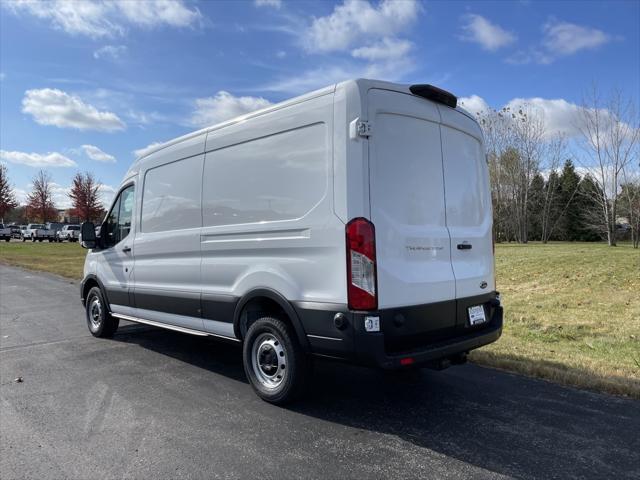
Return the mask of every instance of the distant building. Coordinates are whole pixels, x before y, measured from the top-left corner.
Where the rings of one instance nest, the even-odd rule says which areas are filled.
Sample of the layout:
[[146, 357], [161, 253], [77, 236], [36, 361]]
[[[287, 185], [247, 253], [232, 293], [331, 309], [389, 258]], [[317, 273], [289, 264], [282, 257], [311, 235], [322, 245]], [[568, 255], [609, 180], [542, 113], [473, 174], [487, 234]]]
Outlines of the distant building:
[[69, 224], [76, 224], [80, 223], [79, 216], [75, 215], [72, 209], [58, 209], [58, 221], [62, 223]]

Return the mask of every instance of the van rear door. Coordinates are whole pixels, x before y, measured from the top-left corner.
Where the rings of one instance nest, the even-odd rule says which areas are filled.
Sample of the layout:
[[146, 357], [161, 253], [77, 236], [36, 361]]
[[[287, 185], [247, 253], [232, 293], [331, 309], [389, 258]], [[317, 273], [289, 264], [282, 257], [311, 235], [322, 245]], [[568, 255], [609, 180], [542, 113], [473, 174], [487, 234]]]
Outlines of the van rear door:
[[[445, 216], [445, 196], [438, 106], [434, 103], [415, 96], [379, 89], [371, 89], [368, 93], [368, 119], [373, 129], [369, 140], [369, 162], [371, 219], [376, 228], [376, 240], [378, 303], [380, 309], [402, 306], [420, 305], [446, 301], [450, 302], [455, 299], [455, 282], [451, 261], [451, 243]], [[424, 325], [416, 326], [416, 332], [450, 327], [455, 324], [455, 304], [449, 314], [424, 319]]]
[[488, 294], [495, 290], [492, 236], [492, 211], [487, 164], [479, 126], [467, 116], [446, 106], [438, 106], [441, 114], [441, 130], [446, 212], [446, 221], [451, 239], [451, 257], [454, 275], [456, 280], [456, 298], [460, 299]]

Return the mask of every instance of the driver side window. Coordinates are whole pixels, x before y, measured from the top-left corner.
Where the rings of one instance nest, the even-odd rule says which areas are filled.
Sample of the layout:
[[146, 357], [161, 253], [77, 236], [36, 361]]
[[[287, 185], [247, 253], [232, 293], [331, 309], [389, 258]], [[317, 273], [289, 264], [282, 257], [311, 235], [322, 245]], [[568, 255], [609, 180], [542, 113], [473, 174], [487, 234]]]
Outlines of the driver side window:
[[105, 248], [112, 247], [128, 236], [131, 228], [131, 223], [133, 215], [134, 193], [134, 186], [131, 185], [120, 192], [110, 211], [105, 219], [102, 229], [103, 244]]

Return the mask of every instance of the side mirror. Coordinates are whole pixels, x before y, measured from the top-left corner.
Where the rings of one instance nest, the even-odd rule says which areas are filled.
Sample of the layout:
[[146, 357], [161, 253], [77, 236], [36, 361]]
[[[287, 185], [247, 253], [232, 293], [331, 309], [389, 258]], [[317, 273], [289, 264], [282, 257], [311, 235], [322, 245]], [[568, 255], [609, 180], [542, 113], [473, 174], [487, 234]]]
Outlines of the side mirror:
[[80, 243], [83, 248], [92, 249], [96, 248], [97, 244], [97, 241], [94, 224], [91, 222], [84, 222], [81, 226]]

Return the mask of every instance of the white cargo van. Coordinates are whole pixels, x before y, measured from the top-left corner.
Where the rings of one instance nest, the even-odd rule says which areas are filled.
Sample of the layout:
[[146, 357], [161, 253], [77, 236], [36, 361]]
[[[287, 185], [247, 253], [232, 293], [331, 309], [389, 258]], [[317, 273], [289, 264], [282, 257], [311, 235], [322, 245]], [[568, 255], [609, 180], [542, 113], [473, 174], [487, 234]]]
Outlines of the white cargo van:
[[430, 85], [407, 86], [371, 80], [356, 80], [340, 83], [165, 143], [134, 162], [96, 236], [93, 223], [82, 226], [82, 246], [91, 249], [86, 258], [81, 293], [91, 334], [100, 337], [113, 336], [120, 320], [149, 324], [181, 332], [242, 342], [246, 375], [259, 397], [279, 404], [297, 396], [309, 379], [311, 358], [324, 357], [388, 369], [428, 366], [438, 368], [465, 361], [466, 352], [497, 340], [502, 330], [502, 309], [495, 289], [490, 190], [481, 129], [471, 116], [456, 106], [456, 97]]

